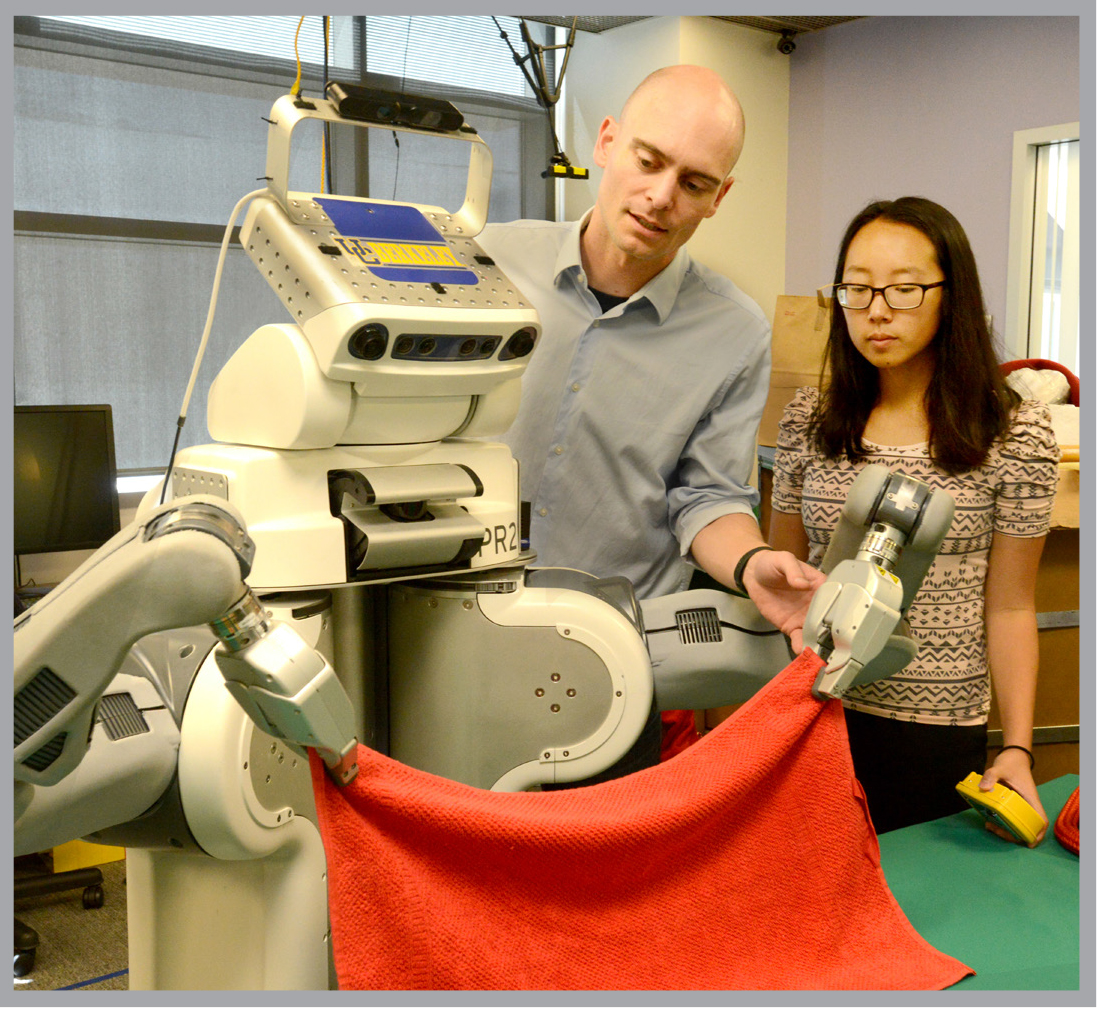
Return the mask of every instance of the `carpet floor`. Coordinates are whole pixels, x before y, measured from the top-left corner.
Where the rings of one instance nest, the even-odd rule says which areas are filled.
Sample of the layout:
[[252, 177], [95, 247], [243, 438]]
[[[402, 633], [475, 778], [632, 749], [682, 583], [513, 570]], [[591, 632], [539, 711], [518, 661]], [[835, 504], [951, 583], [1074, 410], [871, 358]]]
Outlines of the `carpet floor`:
[[[39, 941], [32, 968], [24, 977], [14, 977], [14, 991], [34, 991], [74, 989], [82, 991], [129, 990], [125, 860], [102, 865], [104, 901], [102, 907], [87, 909], [83, 906], [82, 889], [19, 899], [13, 902], [15, 917], [38, 933]], [[48, 864], [37, 855], [15, 860], [15, 875], [48, 871]]]

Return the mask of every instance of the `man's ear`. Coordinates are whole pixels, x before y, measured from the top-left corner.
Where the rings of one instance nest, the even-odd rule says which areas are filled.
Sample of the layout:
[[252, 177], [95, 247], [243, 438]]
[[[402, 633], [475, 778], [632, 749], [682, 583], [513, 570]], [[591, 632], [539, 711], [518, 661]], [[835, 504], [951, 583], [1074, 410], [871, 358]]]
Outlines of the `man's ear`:
[[734, 178], [730, 176], [721, 184], [712, 206], [709, 211], [705, 216], [710, 217], [714, 215], [725, 196], [730, 189], [734, 182]]
[[617, 136], [620, 126], [614, 118], [608, 116], [602, 121], [593, 151], [593, 159], [598, 168], [604, 168], [608, 160], [609, 150]]

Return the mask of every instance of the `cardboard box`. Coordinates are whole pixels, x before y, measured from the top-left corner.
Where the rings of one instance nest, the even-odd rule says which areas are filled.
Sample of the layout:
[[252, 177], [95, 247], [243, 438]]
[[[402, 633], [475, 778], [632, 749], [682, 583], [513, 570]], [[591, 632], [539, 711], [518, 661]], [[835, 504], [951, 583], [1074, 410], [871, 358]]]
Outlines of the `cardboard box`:
[[796, 296], [778, 295], [773, 324], [770, 389], [759, 428], [758, 445], [775, 446], [779, 423], [784, 409], [801, 386], [818, 386], [823, 356], [829, 331], [830, 309], [829, 299], [813, 296]]
[[1080, 462], [1060, 463], [1059, 470], [1059, 480], [1057, 492], [1051, 515], [1051, 524], [1053, 528], [1075, 529], [1079, 528], [1080, 485]]

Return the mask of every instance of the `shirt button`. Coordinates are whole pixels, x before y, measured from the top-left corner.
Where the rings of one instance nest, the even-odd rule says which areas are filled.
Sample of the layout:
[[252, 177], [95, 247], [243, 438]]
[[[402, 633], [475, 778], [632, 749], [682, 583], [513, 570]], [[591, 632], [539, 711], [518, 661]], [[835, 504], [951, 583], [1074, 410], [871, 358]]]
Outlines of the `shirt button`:
[[592, 322], [592, 328], [600, 328], [600, 321], [602, 320], [597, 320], [597, 319]]
[[580, 389], [580, 383], [577, 382], [572, 384], [571, 389], [572, 392], [578, 392]]
[[539, 511], [539, 516], [543, 517], [547, 516], [548, 512], [547, 508], [542, 507]]
[[558, 445], [552, 450], [558, 456], [562, 454], [564, 450], [562, 446]]

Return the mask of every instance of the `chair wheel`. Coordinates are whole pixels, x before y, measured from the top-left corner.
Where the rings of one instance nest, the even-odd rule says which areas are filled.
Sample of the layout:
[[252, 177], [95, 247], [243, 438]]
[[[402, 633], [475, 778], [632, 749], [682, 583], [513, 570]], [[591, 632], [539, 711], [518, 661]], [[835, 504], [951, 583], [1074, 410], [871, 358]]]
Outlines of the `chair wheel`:
[[93, 909], [102, 907], [104, 902], [104, 892], [102, 886], [98, 885], [90, 885], [83, 890], [82, 901], [84, 909]]
[[32, 970], [35, 960], [35, 949], [28, 950], [18, 950], [14, 952], [14, 977], [24, 977]]

